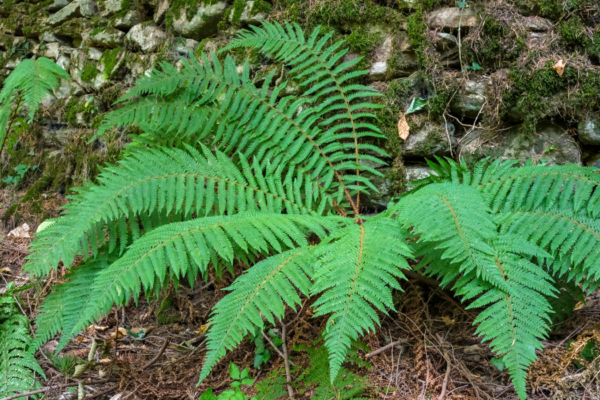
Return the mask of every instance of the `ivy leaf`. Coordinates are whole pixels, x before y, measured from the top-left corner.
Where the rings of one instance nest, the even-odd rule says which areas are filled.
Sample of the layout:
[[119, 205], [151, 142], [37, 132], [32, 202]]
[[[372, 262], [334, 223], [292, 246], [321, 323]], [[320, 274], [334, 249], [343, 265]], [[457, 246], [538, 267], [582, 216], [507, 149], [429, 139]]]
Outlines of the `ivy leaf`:
[[473, 61], [471, 68], [471, 69], [476, 70], [483, 70], [483, 66], [482, 68], [478, 63], [474, 62]]
[[457, 1], [457, 6], [458, 4], [459, 9], [461, 9], [469, 5], [468, 4], [466, 1]]
[[499, 371], [503, 371], [505, 367], [504, 359], [503, 358], [505, 357], [495, 358], [497, 357], [492, 357], [492, 359], [490, 361], [491, 364], [496, 367]]
[[420, 98], [413, 98], [413, 99], [409, 108], [405, 113], [405, 115], [407, 115], [418, 111], [422, 109], [428, 104], [426, 99]]

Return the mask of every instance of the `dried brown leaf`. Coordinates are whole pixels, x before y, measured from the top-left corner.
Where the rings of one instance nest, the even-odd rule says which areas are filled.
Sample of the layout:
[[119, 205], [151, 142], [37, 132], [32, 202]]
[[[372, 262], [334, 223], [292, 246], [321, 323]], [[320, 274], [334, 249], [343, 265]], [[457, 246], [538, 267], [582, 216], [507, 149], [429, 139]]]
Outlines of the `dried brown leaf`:
[[406, 121], [406, 116], [405, 114], [402, 118], [398, 123], [398, 129], [399, 137], [402, 139], [406, 141], [409, 136], [410, 132], [410, 130], [409, 126]]
[[559, 76], [561, 76], [563, 75], [566, 64], [566, 62], [565, 64], [561, 58], [555, 65], [554, 63], [553, 69], [557, 72]]

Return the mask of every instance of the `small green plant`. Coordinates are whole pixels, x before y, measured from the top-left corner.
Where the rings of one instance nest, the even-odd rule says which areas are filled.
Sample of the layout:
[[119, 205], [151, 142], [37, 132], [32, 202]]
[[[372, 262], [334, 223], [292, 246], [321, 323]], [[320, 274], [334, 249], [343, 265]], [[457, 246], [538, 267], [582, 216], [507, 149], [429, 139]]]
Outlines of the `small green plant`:
[[32, 170], [36, 170], [38, 166], [36, 164], [32, 167], [28, 165], [20, 164], [13, 168], [14, 175], [9, 175], [7, 178], [3, 179], [3, 182], [14, 187], [16, 187], [22, 180], [26, 173]]
[[[30, 59], [22, 60], [4, 82], [4, 86], [0, 92], [0, 156], [9, 141], [16, 141], [16, 135], [26, 130], [27, 124], [31, 122], [43, 98], [59, 86], [59, 79], [70, 80], [70, 75], [63, 69], [48, 58], [41, 57], [36, 60]], [[19, 114], [25, 106], [28, 110], [27, 120], [20, 118]]]
[[13, 282], [9, 282], [6, 286], [4, 295], [0, 296], [0, 398], [2, 398], [36, 389], [42, 387], [35, 376], [46, 379], [44, 374], [34, 357], [34, 349], [29, 330], [30, 324], [28, 318], [21, 313], [17, 304], [18, 299], [15, 295], [19, 292], [28, 289], [31, 285], [19, 288]]
[[[234, 363], [230, 363], [229, 373], [233, 381], [230, 386], [234, 389], [226, 390], [217, 396], [214, 395], [212, 388], [210, 388], [201, 395], [200, 400], [248, 400], [246, 394], [241, 391], [240, 386], [249, 386], [254, 383], [254, 379], [249, 378], [249, 373], [248, 368], [246, 368], [240, 372], [239, 368]], [[255, 396], [249, 400], [257, 400]]]
[[46, 352], [47, 356], [50, 360], [52, 364], [55, 369], [66, 377], [72, 377], [75, 372], [76, 367], [79, 365], [85, 364], [85, 361], [81, 359], [74, 355], [69, 355], [59, 356], [54, 354], [50, 352]]
[[[256, 345], [255, 354], [254, 367], [260, 369], [262, 365], [267, 363], [271, 357], [271, 353], [269, 350], [270, 343], [265, 340], [262, 334], [262, 329], [258, 327], [255, 330], [254, 334], [250, 336], [249, 340]], [[272, 344], [278, 347], [282, 345], [283, 341], [276, 334], [273, 329], [269, 329], [266, 333], [271, 340]]]

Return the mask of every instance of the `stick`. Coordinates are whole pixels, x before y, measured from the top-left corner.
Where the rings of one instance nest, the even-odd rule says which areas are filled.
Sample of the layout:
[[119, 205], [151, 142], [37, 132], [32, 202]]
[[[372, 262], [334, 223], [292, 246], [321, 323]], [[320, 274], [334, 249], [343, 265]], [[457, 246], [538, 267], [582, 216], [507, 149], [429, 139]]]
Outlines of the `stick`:
[[293, 400], [293, 390], [291, 384], [290, 365], [289, 367], [290, 362], [288, 358], [288, 354], [286, 342], [286, 325], [280, 320], [282, 327], [282, 342], [283, 340], [282, 346], [284, 359], [284, 363], [286, 372], [286, 379], [289, 398]]
[[153, 365], [162, 355], [165, 351], [169, 343], [169, 339], [167, 338], [164, 343], [159, 352], [156, 356], [142, 367], [142, 370], [144, 370]]
[[447, 390], [447, 386], [450, 374], [451, 369], [451, 365], [448, 361], [447, 363], [447, 368], [444, 380], [442, 385], [442, 389], [439, 398], [438, 396], [438, 400], [442, 400], [445, 398]]
[[91, 396], [88, 396], [84, 397], [84, 400], [95, 399], [93, 398], [98, 398], [115, 390], [116, 388], [117, 390], [117, 386], [112, 387], [104, 391]]
[[[75, 382], [70, 384], [65, 384], [57, 386], [52, 386], [20, 394], [8, 396], [1, 399], [0, 400], [11, 400], [45, 392], [55, 389], [60, 389], [68, 387], [73, 387], [78, 386], [79, 382]], [[86, 384], [88, 385], [107, 383], [113, 382], [117, 382], [120, 380], [113, 379], [109, 379], [109, 380], [90, 382]]]
[[408, 339], [400, 339], [400, 340], [392, 342], [376, 350], [366, 354], [366, 358], [370, 358], [383, 352], [393, 347], [398, 344], [403, 344], [408, 343]]

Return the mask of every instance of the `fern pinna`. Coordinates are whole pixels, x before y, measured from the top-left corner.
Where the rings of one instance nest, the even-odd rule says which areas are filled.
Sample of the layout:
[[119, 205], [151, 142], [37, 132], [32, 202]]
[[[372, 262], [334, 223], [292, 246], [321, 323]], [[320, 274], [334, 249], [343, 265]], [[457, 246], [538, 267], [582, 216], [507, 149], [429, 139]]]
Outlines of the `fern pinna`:
[[371, 143], [383, 137], [376, 125], [371, 98], [379, 95], [375, 90], [356, 82], [367, 71], [351, 71], [360, 60], [343, 61], [343, 42], [330, 44], [331, 34], [320, 36], [318, 28], [307, 38], [298, 25], [265, 23], [242, 33], [220, 52], [243, 46], [255, 48], [289, 69], [289, 74], [304, 90], [301, 96], [285, 95], [287, 82], [275, 82], [270, 74], [258, 88], [251, 78], [247, 61], [240, 74], [232, 57], [213, 54], [184, 60], [180, 71], [165, 63], [141, 80], [119, 101], [121, 108], [108, 114], [98, 132], [134, 124], [144, 132], [135, 136], [119, 164], [106, 166], [96, 183], [78, 189], [59, 220], [37, 235], [25, 268], [37, 277], [46, 275], [61, 262], [70, 269], [76, 257], [83, 259], [47, 299], [38, 320], [37, 345], [62, 331], [59, 349], [91, 322], [133, 297], [163, 288], [168, 282], [207, 276], [211, 268], [219, 273], [239, 259], [251, 267], [232, 284], [212, 313], [201, 382], [228, 351], [236, 347], [247, 334], [283, 318], [285, 308], [297, 309], [302, 297], [315, 296], [315, 315], [329, 318], [323, 334], [330, 365], [330, 380], [334, 382], [352, 341], [380, 324], [380, 313], [393, 308], [392, 289], [402, 290], [398, 282], [411, 267], [407, 259], [421, 259], [416, 268], [452, 287], [471, 308], [482, 309], [477, 320], [479, 334], [505, 359], [519, 397], [526, 397], [526, 372], [549, 329], [554, 304], [568, 304], [555, 298], [574, 294], [568, 288], [582, 284], [587, 288], [596, 287], [600, 202], [599, 177], [594, 169], [571, 166], [553, 167], [482, 161], [472, 171], [460, 164], [439, 159], [436, 177], [420, 182], [412, 191], [390, 204], [387, 212], [368, 217], [361, 214], [360, 196], [377, 190], [364, 174], [379, 175], [370, 165], [383, 165], [386, 153]]
[[24, 289], [16, 287], [13, 281], [6, 285], [4, 295], [0, 296], [0, 397], [4, 398], [40, 388], [40, 384], [36, 378], [45, 376], [43, 371], [32, 354], [33, 347], [30, 332], [30, 323], [27, 317], [23, 315], [16, 304], [17, 298], [14, 294]]

